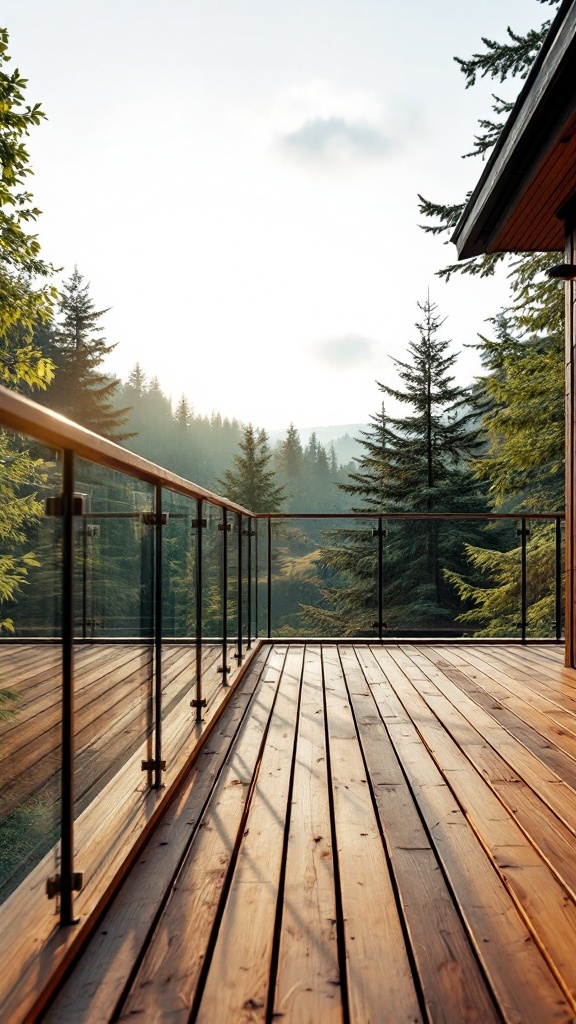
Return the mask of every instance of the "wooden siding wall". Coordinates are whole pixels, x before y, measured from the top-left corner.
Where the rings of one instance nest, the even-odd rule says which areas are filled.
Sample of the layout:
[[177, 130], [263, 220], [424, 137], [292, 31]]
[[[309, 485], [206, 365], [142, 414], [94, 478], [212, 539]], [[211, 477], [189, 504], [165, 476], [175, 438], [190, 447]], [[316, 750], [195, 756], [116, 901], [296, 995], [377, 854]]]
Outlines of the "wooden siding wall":
[[[566, 284], [566, 423], [565, 431], [566, 441], [566, 595], [565, 633], [566, 639], [566, 666], [576, 667], [576, 602], [575, 598], [576, 574], [576, 282], [571, 281]], [[565, 263], [576, 264], [576, 209], [572, 211], [566, 222], [566, 232]]]

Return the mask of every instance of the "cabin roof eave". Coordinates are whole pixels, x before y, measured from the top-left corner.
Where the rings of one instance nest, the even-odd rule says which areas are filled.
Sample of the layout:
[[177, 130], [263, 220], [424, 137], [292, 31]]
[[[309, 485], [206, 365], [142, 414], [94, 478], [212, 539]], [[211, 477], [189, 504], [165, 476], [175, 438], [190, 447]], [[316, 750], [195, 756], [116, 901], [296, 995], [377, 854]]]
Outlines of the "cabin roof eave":
[[562, 206], [574, 195], [574, 159], [576, 152], [576, 88], [574, 82], [574, 68], [576, 64], [576, 0], [564, 0], [476, 187], [470, 197], [452, 236], [460, 260], [496, 251], [554, 251], [563, 247], [563, 229], [559, 216]]

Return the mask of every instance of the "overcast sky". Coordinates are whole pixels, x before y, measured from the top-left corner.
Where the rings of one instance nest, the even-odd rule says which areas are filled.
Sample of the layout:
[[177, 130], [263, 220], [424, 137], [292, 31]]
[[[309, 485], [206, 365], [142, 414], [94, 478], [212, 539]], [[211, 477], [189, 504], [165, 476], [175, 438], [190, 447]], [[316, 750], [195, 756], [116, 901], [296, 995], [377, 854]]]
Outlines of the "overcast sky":
[[487, 114], [492, 83], [468, 91], [452, 55], [470, 56], [484, 35], [501, 39], [508, 24], [520, 32], [540, 22], [550, 9], [530, 0], [236, 0], [3, 0], [0, 17], [9, 31], [12, 60], [29, 80], [27, 99], [41, 102], [49, 120], [33, 131], [28, 144], [35, 175], [30, 186], [43, 213], [38, 226], [44, 256], [69, 275], [75, 263], [89, 281], [97, 308], [111, 307], [105, 321], [108, 340], [119, 343], [107, 367], [124, 379], [137, 361], [175, 400], [184, 392], [198, 413], [219, 412], [269, 428], [366, 421], [381, 401], [374, 379], [392, 381], [391, 355], [402, 358], [427, 289], [447, 320], [443, 331], [460, 351], [458, 379], [469, 383], [478, 367], [475, 355], [465, 348], [507, 299], [506, 280], [440, 282], [434, 272], [456, 253], [418, 229], [417, 192], [439, 201], [458, 202], [481, 174], [481, 162], [460, 157], [470, 146], [478, 117]]

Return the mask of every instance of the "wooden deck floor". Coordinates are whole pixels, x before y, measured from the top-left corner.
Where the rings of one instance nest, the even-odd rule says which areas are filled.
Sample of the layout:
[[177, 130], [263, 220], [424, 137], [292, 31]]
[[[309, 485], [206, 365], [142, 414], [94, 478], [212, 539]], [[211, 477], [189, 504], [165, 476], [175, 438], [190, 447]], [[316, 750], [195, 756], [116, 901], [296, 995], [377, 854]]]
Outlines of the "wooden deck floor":
[[45, 1018], [51, 1024], [142, 1020], [146, 1022], [355, 1022], [511, 1022], [573, 1022], [576, 1008], [576, 673], [563, 669], [560, 649], [483, 646], [267, 646], [258, 654], [183, 787]]

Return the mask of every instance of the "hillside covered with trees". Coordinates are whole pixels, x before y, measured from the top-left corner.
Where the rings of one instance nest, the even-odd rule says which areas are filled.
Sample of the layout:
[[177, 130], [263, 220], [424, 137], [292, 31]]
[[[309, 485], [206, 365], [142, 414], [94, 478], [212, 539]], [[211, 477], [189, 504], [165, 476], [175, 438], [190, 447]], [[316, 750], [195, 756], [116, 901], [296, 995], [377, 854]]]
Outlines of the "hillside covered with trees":
[[[1, 185], [0, 228], [5, 242], [0, 261], [0, 370], [2, 382], [185, 477], [259, 511], [318, 513], [356, 512], [380, 517], [397, 513], [421, 513], [561, 511], [563, 497], [563, 302], [561, 290], [545, 276], [552, 257], [540, 254], [517, 255], [509, 260], [510, 304], [494, 314], [490, 330], [478, 342], [484, 370], [468, 387], [456, 387], [451, 372], [456, 356], [442, 337], [443, 320], [429, 297], [421, 302], [416, 339], [407, 339], [406, 357], [396, 360], [398, 387], [380, 384], [381, 404], [358, 439], [360, 455], [350, 465], [340, 466], [333, 447], [323, 445], [313, 433], [304, 445], [294, 422], [274, 448], [262, 424], [241, 423], [222, 414], [198, 415], [185, 396], [174, 405], [138, 362], [124, 382], [109, 376], [104, 365], [116, 345], [106, 339], [106, 309], [97, 309], [81, 271], [76, 267], [57, 293], [52, 284], [54, 268], [41, 257], [38, 237], [30, 231], [39, 214], [25, 185], [31, 170], [23, 140], [44, 115], [39, 105], [27, 106], [22, 76], [7, 70], [7, 33], [2, 33], [0, 78], [3, 102], [0, 123], [4, 172]], [[519, 549], [515, 531], [475, 526], [403, 523], [387, 525], [383, 602], [388, 632], [450, 629], [490, 635], [515, 635], [519, 597]], [[350, 527], [301, 521], [274, 527], [274, 586], [277, 630], [375, 634], [375, 524]], [[2, 432], [0, 531], [4, 547], [0, 567], [3, 629], [22, 629], [34, 581], [46, 577], [51, 556], [41, 523], [42, 497], [57, 488], [59, 468], [52, 455]], [[499, 82], [526, 77], [549, 24], [548, 19], [523, 36], [510, 31], [503, 43], [485, 37], [477, 54], [458, 60], [468, 89], [483, 77]], [[553, 529], [545, 524], [532, 528], [528, 553], [531, 566], [529, 624], [532, 633], [548, 635], [552, 624]], [[447, 238], [463, 208], [463, 202], [441, 203], [420, 197], [425, 232]], [[492, 114], [483, 119], [469, 156], [485, 156], [494, 145], [511, 104], [495, 95]], [[460, 273], [483, 277], [503, 272], [499, 255], [447, 266], [439, 272], [447, 280]], [[94, 482], [94, 499], [118, 508], [124, 501], [110, 483]], [[117, 570], [101, 561], [98, 578], [118, 579]], [[118, 557], [123, 535], [120, 527], [107, 558]], [[558, 7], [557, 0], [539, 0], [545, 7]]]

